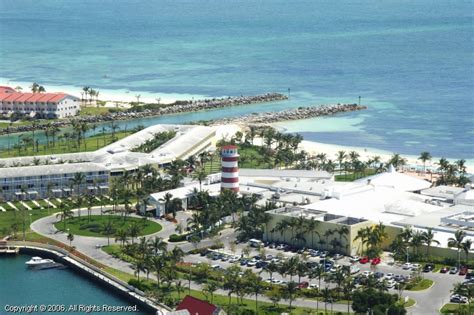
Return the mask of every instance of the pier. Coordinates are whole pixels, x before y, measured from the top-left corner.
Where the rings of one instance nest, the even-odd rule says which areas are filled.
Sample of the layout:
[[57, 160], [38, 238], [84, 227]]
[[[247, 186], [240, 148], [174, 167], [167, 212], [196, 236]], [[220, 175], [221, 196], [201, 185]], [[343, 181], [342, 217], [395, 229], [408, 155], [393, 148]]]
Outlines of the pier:
[[25, 254], [40, 255], [49, 258], [54, 259], [78, 272], [113, 291], [131, 302], [136, 304], [140, 309], [154, 314], [166, 315], [172, 310], [164, 305], [158, 304], [145, 296], [145, 293], [137, 289], [125, 282], [111, 275], [83, 260], [77, 257], [72, 255], [67, 251], [61, 248], [51, 245], [26, 242], [9, 242], [8, 246], [16, 248], [20, 253]]

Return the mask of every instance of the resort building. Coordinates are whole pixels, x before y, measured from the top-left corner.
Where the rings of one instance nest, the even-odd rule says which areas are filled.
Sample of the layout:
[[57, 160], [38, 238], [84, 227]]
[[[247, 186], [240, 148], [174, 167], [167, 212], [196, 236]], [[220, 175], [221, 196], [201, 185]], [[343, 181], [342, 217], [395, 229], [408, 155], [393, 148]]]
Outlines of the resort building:
[[10, 115], [14, 113], [18, 113], [32, 117], [45, 118], [63, 118], [77, 115], [80, 109], [80, 99], [76, 97], [63, 93], [30, 93], [16, 92], [13, 88], [2, 86], [0, 88], [0, 113], [4, 115]]
[[[135, 172], [140, 166], [149, 165], [160, 167], [166, 165], [177, 159], [185, 159], [190, 156], [212, 148], [215, 143], [215, 129], [210, 127], [177, 125], [155, 125], [142, 130], [109, 145], [94, 152], [73, 153], [0, 159], [0, 196], [8, 200], [46, 198], [48, 185], [52, 188], [54, 195], [58, 197], [67, 196], [71, 191], [71, 178], [78, 173], [83, 173], [86, 177], [85, 183], [80, 187], [81, 192], [88, 192], [95, 193], [99, 189], [108, 189], [109, 178], [121, 175], [125, 172]], [[175, 136], [165, 143], [149, 153], [137, 152], [131, 152], [137, 147], [154, 137], [159, 132], [175, 131]], [[101, 187], [96, 187], [99, 182]]]
[[[31, 166], [12, 168], [4, 168], [0, 169], [0, 195], [3, 199], [8, 201], [21, 200], [34, 200], [40, 198], [56, 198], [69, 196], [74, 193], [79, 194], [96, 194], [99, 192], [106, 192], [108, 189], [109, 173], [108, 169], [100, 165], [93, 163], [79, 163], [74, 165], [69, 164], [51, 165]], [[83, 179], [79, 182], [75, 178], [77, 174], [83, 174]]]

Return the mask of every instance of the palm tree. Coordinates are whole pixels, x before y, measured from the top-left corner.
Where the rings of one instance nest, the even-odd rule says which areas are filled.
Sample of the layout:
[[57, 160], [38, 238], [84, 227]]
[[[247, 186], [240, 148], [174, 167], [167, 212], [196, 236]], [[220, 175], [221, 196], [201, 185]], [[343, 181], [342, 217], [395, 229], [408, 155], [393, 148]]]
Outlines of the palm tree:
[[427, 230], [422, 233], [422, 238], [427, 247], [427, 256], [429, 259], [430, 255], [430, 248], [432, 243], [438, 244], [439, 246], [440, 242], [434, 239], [434, 233], [431, 228], [428, 228]]
[[448, 247], [454, 247], [457, 249], [458, 257], [458, 269], [460, 266], [460, 253], [463, 248], [463, 241], [466, 235], [466, 232], [462, 230], [457, 230], [454, 235], [454, 238], [452, 237], [448, 239]]
[[213, 303], [214, 292], [219, 288], [219, 284], [215, 281], [210, 279], [207, 279], [207, 281], [204, 285], [202, 291], [210, 295], [210, 303]]
[[165, 252], [167, 248], [167, 243], [163, 241], [164, 240], [160, 237], [155, 236], [154, 238], [149, 240], [148, 243], [149, 248], [152, 249], [155, 255], [158, 255], [159, 252]]
[[63, 221], [64, 231], [66, 231], [66, 220], [69, 218], [73, 217], [73, 212], [68, 208], [70, 207], [65, 206], [61, 209], [63, 210], [55, 216], [58, 218], [60, 218], [61, 221]]
[[329, 237], [333, 235], [334, 233], [334, 231], [329, 229], [325, 231], [323, 235], [325, 238], [326, 250], [330, 249], [329, 248]]
[[128, 238], [128, 234], [126, 230], [124, 229], [120, 229], [116, 232], [116, 236], [115, 241], [117, 242], [121, 242], [121, 246], [123, 247]]
[[207, 177], [206, 172], [203, 167], [200, 167], [193, 175], [193, 179], [197, 180], [199, 181], [200, 191], [202, 191], [202, 180], [203, 182], [206, 178]]
[[342, 226], [338, 229], [336, 229], [336, 233], [338, 233], [339, 237], [339, 243], [342, 247], [342, 238], [344, 238], [345, 239], [346, 247], [348, 246], [348, 236], [350, 232], [350, 229], [345, 225], [340, 225]]
[[295, 298], [295, 294], [296, 294], [298, 290], [297, 285], [294, 281], [289, 281], [284, 288], [284, 293], [285, 297], [289, 302], [289, 308], [291, 311], [292, 305], [292, 304]]
[[128, 235], [131, 237], [132, 241], [132, 245], [134, 242], [134, 238], [138, 236], [140, 233], [141, 228], [140, 227], [138, 224], [134, 223], [130, 225], [128, 229]]
[[462, 249], [464, 252], [466, 256], [466, 264], [469, 260], [469, 252], [472, 246], [473, 242], [471, 239], [466, 239], [462, 244]]
[[68, 239], [70, 243], [70, 247], [72, 248], [72, 242], [74, 239], [74, 235], [72, 233], [68, 233], [67, 238]]
[[305, 227], [305, 229], [306, 231], [311, 233], [311, 248], [315, 249], [314, 248], [314, 234], [318, 235], [318, 239], [319, 238], [321, 237], [319, 233], [316, 230], [319, 224], [319, 221], [315, 220], [313, 217], [309, 220], [306, 220]]
[[174, 196], [170, 193], [166, 193], [163, 198], [160, 199], [160, 201], [164, 201], [164, 206], [165, 214], [167, 214], [169, 209], [169, 206], [173, 197]]
[[103, 234], [107, 236], [108, 246], [110, 245], [110, 234], [111, 236], [114, 232], [114, 227], [112, 222], [110, 221], [108, 221], [103, 223], [102, 228]]
[[430, 153], [426, 151], [422, 152], [421, 152], [419, 157], [417, 158], [423, 162], [423, 173], [427, 172], [426, 171], [426, 167], [425, 166], [427, 161], [431, 160], [432, 157]]

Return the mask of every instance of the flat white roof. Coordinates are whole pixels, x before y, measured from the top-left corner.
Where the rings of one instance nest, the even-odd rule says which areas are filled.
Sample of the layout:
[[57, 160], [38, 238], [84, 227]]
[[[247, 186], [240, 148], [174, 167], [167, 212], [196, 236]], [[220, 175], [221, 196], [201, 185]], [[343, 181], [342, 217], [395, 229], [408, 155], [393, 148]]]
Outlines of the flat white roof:
[[64, 164], [46, 165], [30, 166], [18, 167], [4, 168], [0, 168], [0, 178], [10, 178], [31, 176], [52, 175], [61, 174], [84, 173], [91, 172], [108, 171], [108, 169], [100, 164], [92, 163], [76, 163], [70, 164], [66, 163]]

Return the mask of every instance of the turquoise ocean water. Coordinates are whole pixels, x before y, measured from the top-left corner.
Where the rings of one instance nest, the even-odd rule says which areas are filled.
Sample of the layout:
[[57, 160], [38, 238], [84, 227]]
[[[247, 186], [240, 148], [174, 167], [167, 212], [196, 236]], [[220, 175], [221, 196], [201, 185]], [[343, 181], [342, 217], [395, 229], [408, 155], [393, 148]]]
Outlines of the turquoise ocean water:
[[132, 93], [166, 93], [208, 96], [247, 95], [273, 91], [285, 93], [291, 88], [291, 101], [150, 119], [125, 124], [168, 122], [175, 123], [255, 112], [331, 102], [357, 101], [359, 95], [370, 110], [329, 118], [282, 123], [288, 131], [301, 133], [308, 140], [345, 145], [376, 148], [406, 154], [416, 154], [426, 149], [435, 156], [474, 159], [474, 84], [473, 1], [357, 1], [345, 2], [325, 1], [237, 0], [229, 1], [205, 0], [201, 1], [49, 0], [0, 0], [0, 77], [8, 80], [28, 82], [37, 81], [45, 85], [70, 86], [128, 90]]
[[[79, 275], [75, 275], [73, 271], [69, 269], [60, 270], [56, 269], [42, 270], [33, 270], [27, 269], [24, 263], [32, 257], [25, 255], [20, 255], [15, 257], [0, 257], [0, 268], [1, 272], [0, 289], [0, 314], [15, 314], [5, 310], [5, 306], [39, 305], [64, 305], [68, 310], [70, 305], [90, 305], [127, 306], [132, 304], [118, 297], [106, 289]], [[93, 312], [89, 314], [132, 314], [145, 315], [146, 312], [105, 312]], [[85, 312], [63, 311], [65, 312], [53, 312], [56, 314], [85, 314]], [[48, 313], [38, 311], [31, 314]], [[25, 311], [20, 314], [26, 314]]]

